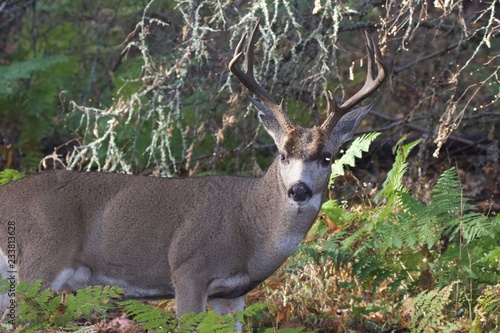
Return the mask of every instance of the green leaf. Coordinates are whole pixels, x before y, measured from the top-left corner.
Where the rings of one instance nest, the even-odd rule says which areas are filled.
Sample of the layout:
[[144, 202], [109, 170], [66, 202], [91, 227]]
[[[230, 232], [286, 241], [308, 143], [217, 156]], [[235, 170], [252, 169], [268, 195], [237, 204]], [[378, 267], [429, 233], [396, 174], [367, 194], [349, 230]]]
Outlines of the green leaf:
[[4, 185], [8, 183], [24, 177], [24, 174], [17, 171], [13, 169], [6, 169], [2, 171], [0, 171], [0, 185]]
[[396, 156], [395, 161], [392, 168], [389, 172], [386, 179], [383, 184], [381, 191], [376, 195], [375, 200], [377, 202], [384, 198], [390, 198], [398, 192], [405, 192], [406, 190], [403, 185], [402, 178], [406, 171], [408, 166], [407, 159], [409, 154], [412, 149], [422, 141], [422, 139], [416, 140], [407, 144], [403, 144], [407, 137], [408, 136], [404, 136], [396, 143]]
[[363, 152], [367, 152], [371, 144], [381, 133], [377, 132], [372, 132], [374, 133], [369, 133], [355, 139], [349, 148], [340, 159], [335, 162], [332, 166], [331, 183], [337, 177], [345, 174], [344, 169], [346, 165], [353, 167], [355, 166], [355, 159], [361, 157]]
[[25, 61], [15, 62], [7, 66], [0, 66], [0, 98], [11, 96], [17, 92], [18, 88], [18, 80], [25, 79], [29, 79], [33, 73], [43, 71], [48, 69], [54, 65], [62, 62], [66, 62], [68, 58], [64, 56], [47, 56], [43, 57], [36, 57]]

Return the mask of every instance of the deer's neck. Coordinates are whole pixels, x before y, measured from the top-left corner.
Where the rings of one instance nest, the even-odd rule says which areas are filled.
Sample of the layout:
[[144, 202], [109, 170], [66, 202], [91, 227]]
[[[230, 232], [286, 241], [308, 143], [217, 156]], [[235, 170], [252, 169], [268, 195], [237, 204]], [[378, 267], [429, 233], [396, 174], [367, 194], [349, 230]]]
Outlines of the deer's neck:
[[323, 193], [316, 194], [305, 204], [300, 205], [288, 198], [288, 191], [281, 182], [278, 171], [278, 162], [276, 158], [264, 176], [256, 180], [252, 189], [248, 193], [248, 200], [253, 208], [252, 220], [247, 222], [253, 224], [253, 237], [257, 238], [252, 242], [255, 246], [255, 265], [265, 265], [274, 271], [294, 252], [314, 222], [317, 215], [323, 199]]

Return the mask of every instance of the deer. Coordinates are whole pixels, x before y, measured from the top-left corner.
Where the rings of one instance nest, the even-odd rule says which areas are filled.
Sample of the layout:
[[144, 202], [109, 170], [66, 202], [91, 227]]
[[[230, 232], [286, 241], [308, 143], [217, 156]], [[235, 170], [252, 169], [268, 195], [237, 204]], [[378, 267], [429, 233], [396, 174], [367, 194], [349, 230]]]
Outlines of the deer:
[[[254, 96], [248, 98], [258, 112], [258, 118], [275, 143], [278, 153], [265, 173], [260, 177], [213, 176], [178, 178], [152, 177], [114, 173], [61, 170], [44, 171], [0, 186], [0, 272], [3, 278], [31, 282], [41, 278], [44, 286], [56, 291], [73, 291], [93, 285], [116, 285], [121, 287], [126, 298], [149, 299], [175, 298], [176, 317], [186, 313], [207, 311], [207, 301], [213, 310], [222, 315], [244, 310], [246, 294], [275, 272], [297, 248], [316, 219], [322, 203], [326, 200], [333, 157], [344, 143], [352, 138], [356, 129], [373, 104], [363, 107], [354, 107], [379, 88], [386, 77], [387, 69], [378, 47], [366, 32], [366, 46], [368, 54], [366, 82], [359, 91], [339, 106], [330, 91], [326, 95], [327, 117], [321, 125], [305, 128], [293, 123], [287, 114], [284, 102], [277, 104], [266, 90], [257, 83], [253, 73], [254, 49], [259, 23], [251, 31], [245, 54], [247, 67], [245, 72], [239, 65], [246, 34], [242, 36], [228, 65], [229, 69]], [[6, 310], [13, 301], [3, 294], [2, 305]]]

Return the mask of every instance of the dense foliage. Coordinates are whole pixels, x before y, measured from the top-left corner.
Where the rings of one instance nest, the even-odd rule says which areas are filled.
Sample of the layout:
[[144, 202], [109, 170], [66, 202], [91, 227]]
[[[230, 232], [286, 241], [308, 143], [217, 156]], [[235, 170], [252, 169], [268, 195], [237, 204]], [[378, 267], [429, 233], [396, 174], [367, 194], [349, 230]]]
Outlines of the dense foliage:
[[362, 29], [378, 35], [383, 54], [392, 74], [380, 93], [372, 124], [382, 130], [397, 128], [397, 134], [410, 130], [423, 137], [412, 173], [425, 174], [434, 163], [430, 154], [438, 155], [444, 143], [474, 146], [482, 156], [476, 167], [498, 167], [498, 135], [494, 129], [498, 119], [499, 81], [498, 40], [494, 38], [498, 28], [498, 1], [452, 1], [428, 3], [420, 0], [406, 1], [261, 1], [245, 2], [179, 1], [165, 2], [107, 1], [103, 3], [88, 1], [30, 1], [21, 3], [7, 1], [3, 12], [2, 47], [6, 52], [0, 57], [0, 106], [0, 136], [4, 142], [1, 165], [34, 171], [42, 157], [57, 151], [44, 161], [49, 165], [141, 172], [147, 167], [157, 167], [162, 174], [190, 174], [209, 170], [251, 173], [268, 164], [270, 139], [256, 133], [259, 128], [252, 109], [245, 110], [248, 103], [226, 68], [237, 40], [251, 28], [258, 17], [262, 18], [258, 57], [257, 77], [278, 100], [285, 96], [291, 117], [303, 126], [317, 123], [323, 118], [324, 92], [329, 89], [339, 98], [350, 97], [364, 79], [363, 59], [365, 55]]

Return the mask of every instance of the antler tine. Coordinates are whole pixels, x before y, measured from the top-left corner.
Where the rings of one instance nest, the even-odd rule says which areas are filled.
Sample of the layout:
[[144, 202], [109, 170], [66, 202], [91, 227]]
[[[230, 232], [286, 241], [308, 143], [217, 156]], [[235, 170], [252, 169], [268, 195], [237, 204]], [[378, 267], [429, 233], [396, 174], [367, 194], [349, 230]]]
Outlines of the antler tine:
[[[328, 116], [322, 126], [324, 131], [329, 134], [333, 129], [342, 116], [349, 112], [353, 107], [369, 96], [378, 89], [385, 79], [387, 72], [387, 67], [383, 61], [380, 50], [365, 30], [366, 42], [366, 46], [368, 54], [367, 71], [367, 76], [364, 85], [356, 94], [351, 97], [340, 106], [337, 105], [330, 92], [326, 93], [327, 105], [327, 110]], [[377, 69], [375, 72], [375, 66], [376, 65]]]
[[253, 63], [254, 47], [256, 39], [256, 33], [261, 20], [259, 19], [251, 33], [247, 47], [246, 53], [247, 69], [246, 73], [242, 70], [238, 63], [242, 53], [242, 48], [246, 35], [243, 35], [235, 50], [234, 55], [228, 66], [231, 72], [238, 78], [240, 82], [254, 94], [263, 104], [269, 108], [284, 131], [290, 131], [294, 126], [286, 113], [283, 101], [278, 105], [273, 99], [268, 92], [261, 87], [256, 81], [253, 72]]

